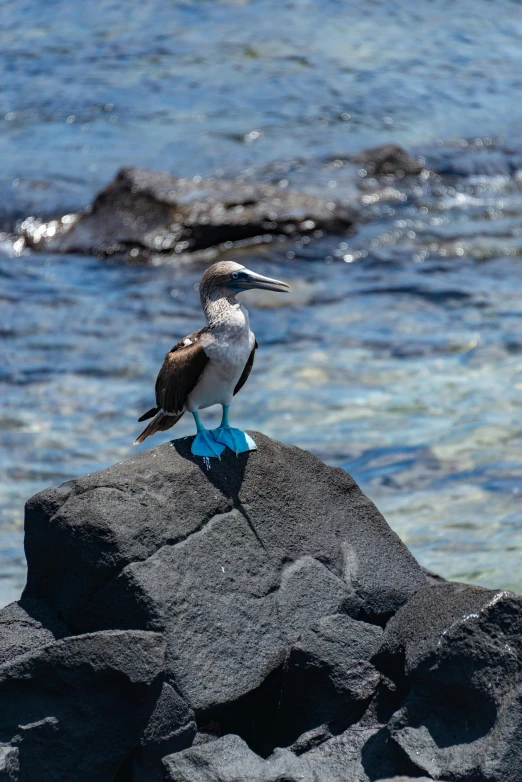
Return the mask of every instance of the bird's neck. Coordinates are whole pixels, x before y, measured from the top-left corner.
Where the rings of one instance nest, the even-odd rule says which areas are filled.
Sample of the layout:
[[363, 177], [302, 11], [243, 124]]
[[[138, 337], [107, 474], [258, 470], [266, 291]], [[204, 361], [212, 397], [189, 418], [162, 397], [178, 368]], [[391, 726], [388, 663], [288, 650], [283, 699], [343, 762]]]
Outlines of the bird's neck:
[[221, 290], [202, 296], [201, 301], [208, 327], [213, 330], [217, 330], [231, 334], [249, 330], [249, 326], [248, 313], [245, 307], [238, 302], [233, 292], [228, 290], [225, 291]]

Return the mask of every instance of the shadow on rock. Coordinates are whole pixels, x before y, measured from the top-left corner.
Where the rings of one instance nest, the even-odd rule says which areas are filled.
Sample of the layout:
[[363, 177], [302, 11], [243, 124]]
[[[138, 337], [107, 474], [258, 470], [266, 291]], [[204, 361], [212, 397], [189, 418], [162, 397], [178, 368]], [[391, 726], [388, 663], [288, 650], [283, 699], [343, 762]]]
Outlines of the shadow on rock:
[[250, 517], [239, 496], [249, 458], [252, 452], [243, 453], [236, 455], [226, 448], [219, 459], [212, 459], [207, 461], [200, 457], [195, 457], [191, 452], [193, 437], [174, 439], [170, 444], [182, 458], [186, 459], [197, 465], [206, 477], [220, 492], [224, 496], [230, 499], [233, 505], [241, 514], [249, 525], [260, 545], [265, 547], [255, 528]]

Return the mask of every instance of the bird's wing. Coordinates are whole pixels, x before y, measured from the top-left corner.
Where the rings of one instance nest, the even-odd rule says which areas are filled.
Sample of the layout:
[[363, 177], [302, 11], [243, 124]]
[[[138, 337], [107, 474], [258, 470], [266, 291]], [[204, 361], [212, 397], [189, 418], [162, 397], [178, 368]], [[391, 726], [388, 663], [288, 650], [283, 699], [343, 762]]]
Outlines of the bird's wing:
[[183, 410], [187, 397], [195, 387], [201, 376], [209, 359], [205, 353], [201, 341], [201, 337], [205, 330], [200, 329], [177, 343], [166, 356], [156, 381], [156, 403], [165, 413], [178, 414]]
[[246, 382], [249, 376], [253, 366], [255, 354], [255, 350], [259, 347], [256, 339], [254, 346], [248, 359], [241, 376], [234, 390], [234, 395], [238, 393]]

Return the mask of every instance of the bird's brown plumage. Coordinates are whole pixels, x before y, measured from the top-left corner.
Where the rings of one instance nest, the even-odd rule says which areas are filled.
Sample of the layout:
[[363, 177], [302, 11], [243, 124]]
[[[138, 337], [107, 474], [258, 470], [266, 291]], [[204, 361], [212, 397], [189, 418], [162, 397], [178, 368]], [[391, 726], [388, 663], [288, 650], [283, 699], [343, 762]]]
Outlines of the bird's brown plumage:
[[241, 376], [237, 384], [236, 385], [233, 393], [236, 395], [241, 389], [246, 382], [249, 376], [253, 366], [255, 354], [255, 352], [258, 347], [257, 339], [255, 343]]
[[156, 381], [155, 389], [157, 406], [166, 413], [177, 414], [183, 411], [186, 399], [197, 383], [209, 360], [203, 349], [201, 338], [206, 329], [204, 328], [191, 334], [176, 344], [166, 355]]

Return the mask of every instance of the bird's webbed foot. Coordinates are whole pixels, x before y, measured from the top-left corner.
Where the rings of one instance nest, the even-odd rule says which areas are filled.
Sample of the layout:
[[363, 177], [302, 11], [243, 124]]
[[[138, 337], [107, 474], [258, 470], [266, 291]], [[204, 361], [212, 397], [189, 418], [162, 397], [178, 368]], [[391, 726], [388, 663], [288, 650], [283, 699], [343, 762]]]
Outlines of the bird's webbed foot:
[[257, 447], [253, 439], [246, 433], [239, 429], [228, 426], [220, 426], [219, 428], [212, 430], [212, 434], [216, 442], [228, 447], [237, 455], [240, 453], [256, 450]]
[[207, 458], [219, 458], [221, 454], [224, 450], [226, 446], [216, 441], [209, 430], [203, 429], [198, 431], [192, 443], [191, 449], [192, 455]]

